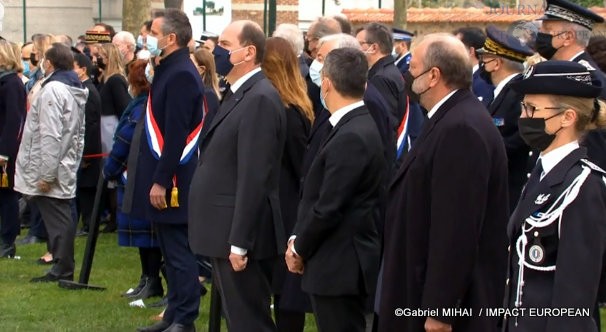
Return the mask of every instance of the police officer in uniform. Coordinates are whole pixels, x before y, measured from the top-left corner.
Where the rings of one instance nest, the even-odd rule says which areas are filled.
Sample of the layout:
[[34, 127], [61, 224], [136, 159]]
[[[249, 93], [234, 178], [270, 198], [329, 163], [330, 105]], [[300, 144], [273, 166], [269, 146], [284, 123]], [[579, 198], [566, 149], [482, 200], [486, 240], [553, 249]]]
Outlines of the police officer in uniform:
[[533, 51], [510, 34], [491, 25], [486, 28], [487, 37], [483, 48], [477, 50], [480, 59], [479, 71], [483, 79], [490, 83], [495, 85], [494, 97], [488, 108], [488, 110], [504, 141], [508, 159], [508, 180], [510, 213], [515, 208], [522, 188], [527, 180], [526, 172], [529, 154], [529, 148], [519, 135], [518, 128], [518, 119], [521, 113], [521, 107], [522, 95], [511, 89], [511, 84], [522, 79], [523, 63], [527, 57], [533, 55]]
[[403, 76], [408, 70], [411, 57], [410, 49], [412, 38], [414, 34], [405, 30], [400, 29], [396, 28], [392, 28], [393, 36], [394, 52], [394, 56], [395, 60], [394, 63]]
[[[547, 61], [528, 68], [523, 80], [511, 84], [511, 89], [524, 95], [522, 114], [519, 121], [519, 133], [531, 148], [541, 151], [539, 159], [522, 193], [521, 198], [509, 221], [508, 234], [510, 241], [509, 265], [506, 284], [505, 305], [508, 309], [527, 309], [524, 315], [505, 317], [504, 326], [506, 331], [598, 331], [593, 315], [602, 268], [602, 256], [606, 247], [606, 172], [587, 160], [586, 148], [579, 146], [579, 140], [588, 129], [603, 128], [606, 124], [606, 106], [602, 101], [598, 101], [602, 88], [599, 81], [593, 81], [590, 72], [585, 66], [569, 61]], [[544, 308], [572, 308], [572, 312], [545, 314]]]

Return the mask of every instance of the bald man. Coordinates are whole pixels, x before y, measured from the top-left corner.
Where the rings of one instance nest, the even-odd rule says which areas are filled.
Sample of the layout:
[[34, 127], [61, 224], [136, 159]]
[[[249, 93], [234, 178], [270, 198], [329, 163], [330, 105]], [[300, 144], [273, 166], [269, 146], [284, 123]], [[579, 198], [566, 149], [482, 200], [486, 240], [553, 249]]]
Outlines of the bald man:
[[[497, 331], [497, 317], [478, 316], [481, 308], [493, 308], [502, 306], [504, 276], [506, 271], [507, 249], [506, 225], [508, 220], [507, 159], [502, 138], [482, 104], [471, 92], [471, 64], [468, 53], [460, 40], [449, 34], [433, 34], [425, 37], [412, 51], [409, 73], [406, 78], [409, 94], [419, 96], [420, 104], [429, 111], [424, 131], [417, 139], [415, 147], [407, 154], [390, 185], [385, 227], [382, 287], [380, 295], [379, 331]], [[415, 310], [416, 316], [400, 315], [402, 308]], [[473, 318], [461, 315], [472, 312]], [[451, 309], [462, 309], [457, 314]]]
[[285, 250], [286, 238], [281, 218], [278, 196], [279, 172], [286, 131], [286, 113], [278, 93], [260, 69], [265, 49], [265, 36], [262, 30], [256, 23], [249, 21], [237, 21], [230, 24], [221, 34], [218, 44], [213, 51], [218, 74], [223, 76], [230, 85], [215, 117], [199, 145], [201, 159], [190, 186], [189, 241], [194, 252], [211, 258], [213, 269], [213, 280], [219, 288], [223, 302], [223, 311], [230, 331], [276, 331], [271, 312], [271, 277], [276, 260]]

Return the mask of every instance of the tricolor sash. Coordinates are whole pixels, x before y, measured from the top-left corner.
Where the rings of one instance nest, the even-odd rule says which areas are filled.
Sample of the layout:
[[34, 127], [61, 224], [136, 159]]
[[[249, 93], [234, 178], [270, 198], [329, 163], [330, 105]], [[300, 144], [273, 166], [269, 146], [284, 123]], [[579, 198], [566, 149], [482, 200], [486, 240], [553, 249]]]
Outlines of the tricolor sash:
[[[145, 118], [145, 130], [150, 150], [155, 159], [159, 160], [161, 157], [164, 145], [164, 139], [154, 116], [152, 109], [151, 91], [150, 91], [147, 102]], [[186, 144], [181, 155], [179, 163], [181, 165], [185, 164], [189, 161], [196, 150], [198, 141], [208, 109], [206, 99], [204, 96], [203, 105], [203, 119], [186, 138]], [[171, 207], [179, 207], [178, 198], [177, 179], [175, 174], [173, 177], [173, 186], [171, 194]]]

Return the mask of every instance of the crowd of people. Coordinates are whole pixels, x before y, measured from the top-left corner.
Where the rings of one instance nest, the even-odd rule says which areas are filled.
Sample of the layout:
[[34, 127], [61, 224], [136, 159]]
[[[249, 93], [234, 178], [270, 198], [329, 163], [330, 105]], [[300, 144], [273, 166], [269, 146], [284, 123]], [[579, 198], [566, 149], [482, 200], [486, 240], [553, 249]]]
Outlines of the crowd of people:
[[[218, 35], [207, 33], [194, 41], [189, 20], [181, 10], [163, 10], [142, 25], [139, 36], [99, 23], [74, 42], [66, 35], [35, 34], [24, 46], [0, 38], [0, 199], [1, 257], [14, 258], [18, 244], [46, 241], [48, 252], [38, 260], [52, 269], [31, 282], [74, 280], [74, 237], [90, 232], [90, 219], [102, 216], [106, 232], [118, 231], [118, 245], [138, 247], [141, 266], [140, 282], [121, 295], [133, 299], [164, 297], [156, 305], [166, 307], [159, 321], [138, 331], [194, 331], [201, 298], [210, 279], [221, 297], [222, 311], [230, 331], [303, 331], [306, 313], [313, 312], [318, 331], [600, 331], [599, 304], [605, 296], [606, 228], [606, 81], [606, 38], [590, 36], [594, 25], [605, 22], [601, 16], [566, 0], [549, 0], [535, 39], [527, 40], [489, 24], [484, 30], [472, 27], [421, 36], [374, 22], [356, 29], [342, 16], [317, 18], [305, 34], [294, 24], [280, 24], [269, 38], [254, 21], [233, 21]], [[104, 214], [92, 217], [95, 188], [100, 176], [106, 180]], [[530, 309], [553, 308], [570, 315], [532, 315]], [[23, 218], [31, 229], [21, 242], [16, 241]], [[487, 314], [498, 307], [500, 315]]]

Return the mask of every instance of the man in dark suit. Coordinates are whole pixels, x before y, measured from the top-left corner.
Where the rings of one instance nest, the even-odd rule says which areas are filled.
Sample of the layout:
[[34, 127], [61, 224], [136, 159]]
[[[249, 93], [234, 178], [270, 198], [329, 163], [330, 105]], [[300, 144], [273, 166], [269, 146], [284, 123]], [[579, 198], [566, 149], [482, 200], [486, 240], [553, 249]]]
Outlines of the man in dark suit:
[[412, 38], [414, 34], [405, 30], [394, 28], [392, 28], [393, 36], [394, 52], [395, 52], [394, 56], [395, 60], [394, 63], [402, 75], [408, 71], [409, 65], [411, 58], [410, 48], [411, 44]]
[[[464, 317], [442, 310], [458, 308], [479, 312], [480, 308], [499, 307], [504, 292], [500, 284], [506, 269], [506, 228], [508, 216], [507, 201], [507, 169], [505, 148], [498, 131], [483, 106], [471, 92], [471, 66], [467, 50], [459, 40], [448, 34], [427, 35], [414, 49], [409, 71], [414, 79], [411, 92], [420, 96], [420, 104], [429, 111], [427, 121], [414, 147], [407, 155], [391, 183], [384, 236], [384, 269], [380, 299], [379, 331], [497, 331], [497, 319], [492, 317]], [[398, 316], [398, 308], [421, 309], [437, 309], [418, 312], [420, 316]]]
[[368, 80], [368, 84], [374, 86], [380, 94], [379, 96], [387, 106], [389, 123], [391, 128], [392, 140], [395, 135], [396, 130], [402, 119], [406, 106], [406, 95], [404, 91], [404, 81], [400, 72], [394, 64], [394, 60], [391, 55], [393, 44], [391, 32], [386, 26], [376, 23], [370, 23], [355, 36], [367, 58], [369, 67]]
[[271, 275], [278, 255], [284, 253], [286, 241], [280, 211], [278, 192], [281, 157], [285, 142], [286, 128], [286, 114], [278, 93], [261, 71], [260, 65], [264, 56], [265, 37], [260, 27], [252, 21], [235, 21], [224, 30], [214, 51], [218, 73], [225, 76], [230, 84], [230, 88], [208, 130], [200, 143], [200, 160], [191, 184], [189, 225], [190, 229], [189, 238], [194, 252], [211, 258], [214, 279], [223, 300], [223, 311], [230, 331], [274, 331], [276, 327], [271, 317]]
[[482, 30], [476, 27], [465, 27], [459, 29], [454, 32], [454, 35], [461, 40], [468, 50], [472, 64], [472, 85], [471, 87], [474, 94], [481, 101], [484, 106], [488, 107], [493, 98], [493, 94], [494, 86], [480, 76], [479, 65], [479, 60], [475, 50], [482, 48], [486, 37]]
[[483, 64], [479, 70], [485, 71], [495, 85], [494, 98], [488, 109], [504, 141], [508, 159], [508, 172], [509, 204], [510, 212], [513, 212], [519, 198], [522, 188], [527, 180], [527, 168], [529, 156], [529, 148], [519, 135], [518, 122], [521, 112], [521, 103], [523, 96], [510, 88], [510, 84], [522, 79], [521, 73], [524, 69], [523, 62], [534, 53], [529, 47], [521, 44], [519, 40], [506, 32], [500, 30], [491, 24], [486, 29], [487, 38], [483, 48], [477, 50]]
[[378, 271], [380, 244], [374, 220], [374, 216], [385, 173], [385, 163], [380, 135], [362, 99], [366, 82], [367, 64], [363, 52], [352, 48], [340, 48], [330, 52], [324, 61], [321, 91], [330, 114], [329, 122], [333, 127], [311, 167], [304, 183], [297, 223], [285, 257], [290, 271], [303, 274], [302, 289], [310, 294], [319, 331], [365, 331], [364, 309], [367, 296], [374, 291]]
[[187, 46], [192, 36], [191, 25], [186, 15], [179, 10], [167, 9], [162, 15], [154, 19], [148, 40], [157, 39], [157, 49], [150, 49], [151, 53], [161, 58], [155, 70], [144, 122], [145, 130], [141, 130], [141, 142], [135, 151], [129, 152], [139, 154], [134, 175], [130, 166], [128, 181], [134, 180], [134, 188], [127, 182], [123, 207], [125, 213], [129, 212], [127, 195], [130, 199], [149, 196], [147, 204], [132, 204], [131, 217], [150, 220], [155, 228], [167, 271], [168, 293], [168, 304], [162, 321], [149, 327], [138, 329], [147, 332], [164, 331], [168, 332], [185, 331], [195, 331], [194, 322], [198, 315], [200, 287], [196, 260], [188, 244], [188, 195], [189, 187], [197, 162], [195, 150], [202, 125], [204, 89], [199, 75], [190, 58]]

